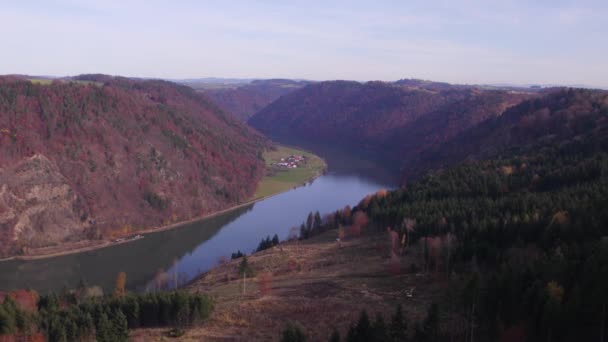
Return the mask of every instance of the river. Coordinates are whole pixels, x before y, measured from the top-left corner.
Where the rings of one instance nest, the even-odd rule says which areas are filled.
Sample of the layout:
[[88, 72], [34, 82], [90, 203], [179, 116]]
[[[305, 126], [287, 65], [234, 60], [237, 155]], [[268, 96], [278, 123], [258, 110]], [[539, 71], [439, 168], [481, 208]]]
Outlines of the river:
[[156, 285], [155, 279], [163, 278], [172, 284], [176, 281], [185, 283], [217, 264], [221, 258], [230, 258], [231, 253], [240, 250], [249, 254], [255, 249], [262, 238], [277, 234], [281, 240], [288, 239], [290, 228], [300, 225], [311, 211], [318, 211], [322, 214], [331, 212], [348, 205], [355, 205], [366, 195], [380, 189], [393, 187], [393, 182], [367, 176], [362, 172], [346, 167], [333, 167], [329, 159], [329, 172], [310, 183], [244, 207], [239, 208], [214, 217], [187, 224], [175, 229], [148, 234], [144, 238], [128, 243], [82, 253], [37, 260], [26, 261], [14, 260], [0, 263], [0, 291], [29, 288], [43, 293], [76, 287], [82, 279], [88, 286], [101, 286], [106, 292], [112, 290], [118, 272], [127, 273], [127, 289], [137, 291], [143, 291]]

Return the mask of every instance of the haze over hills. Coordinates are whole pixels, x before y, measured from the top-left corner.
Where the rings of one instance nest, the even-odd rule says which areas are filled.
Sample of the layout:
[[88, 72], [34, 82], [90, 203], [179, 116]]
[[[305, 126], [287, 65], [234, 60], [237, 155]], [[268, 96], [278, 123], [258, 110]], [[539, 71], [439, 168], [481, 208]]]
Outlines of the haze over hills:
[[283, 96], [253, 116], [249, 121], [252, 126], [269, 136], [281, 139], [311, 141], [339, 146], [349, 151], [373, 156], [396, 168], [401, 168], [406, 160], [431, 147], [445, 142], [462, 132], [490, 118], [498, 116], [508, 108], [526, 99], [538, 96], [536, 92], [495, 89], [484, 89], [477, 87], [416, 80], [402, 80], [394, 83], [376, 82], [361, 83], [349, 81], [331, 81], [312, 84]]
[[228, 207], [248, 199], [254, 193], [258, 180], [264, 175], [264, 162], [260, 155], [268, 143], [265, 138], [225, 113], [191, 88], [164, 81], [145, 81], [99, 75], [83, 75], [70, 80], [36, 84], [19, 77], [0, 77], [0, 159], [2, 186], [0, 197], [0, 255], [14, 254], [30, 247], [41, 247], [64, 242], [124, 235], [146, 228], [192, 218]]
[[280, 97], [303, 87], [312, 82], [281, 79], [271, 79], [267, 80], [256, 80], [246, 83], [229, 84], [223, 83], [220, 87], [217, 83], [206, 85], [187, 84], [198, 91], [202, 92], [226, 112], [231, 114], [243, 121], [247, 121], [250, 117]]

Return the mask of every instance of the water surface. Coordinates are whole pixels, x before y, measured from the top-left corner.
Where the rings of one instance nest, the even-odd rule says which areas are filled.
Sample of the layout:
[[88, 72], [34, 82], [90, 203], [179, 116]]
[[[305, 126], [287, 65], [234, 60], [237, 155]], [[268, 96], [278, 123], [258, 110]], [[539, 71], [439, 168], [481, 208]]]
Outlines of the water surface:
[[153, 286], [161, 270], [180, 282], [188, 281], [217, 264], [221, 257], [228, 257], [238, 250], [248, 253], [255, 249], [262, 238], [276, 234], [283, 240], [287, 238], [291, 227], [299, 226], [311, 211], [326, 213], [357, 203], [366, 195], [391, 185], [391, 181], [383, 182], [358, 173], [332, 172], [320, 177], [310, 184], [289, 191], [250, 205], [211, 218], [188, 224], [176, 229], [149, 234], [145, 238], [128, 243], [82, 253], [32, 261], [12, 261], [0, 263], [0, 290], [31, 288], [43, 293], [50, 291], [60, 291], [64, 288], [74, 288], [82, 279], [88, 286], [99, 285], [107, 291], [113, 289], [116, 276], [119, 272], [127, 272], [127, 289], [140, 291]]

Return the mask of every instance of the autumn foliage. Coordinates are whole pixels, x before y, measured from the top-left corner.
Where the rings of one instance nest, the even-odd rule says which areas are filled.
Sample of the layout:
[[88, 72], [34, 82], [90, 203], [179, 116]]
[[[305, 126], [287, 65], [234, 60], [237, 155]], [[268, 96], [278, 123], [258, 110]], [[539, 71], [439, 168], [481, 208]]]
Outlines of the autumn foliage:
[[279, 79], [274, 80], [258, 80], [245, 84], [233, 87], [204, 89], [206, 88], [199, 88], [195, 85], [190, 85], [207, 96], [216, 104], [226, 112], [231, 114], [243, 121], [247, 121], [251, 116], [277, 99], [282, 96], [298, 89], [306, 85], [308, 81], [298, 81]]
[[[69, 233], [69, 240], [111, 238], [132, 234], [139, 229], [162, 225], [191, 218], [222, 209], [248, 199], [255, 190], [257, 182], [264, 174], [264, 163], [260, 156], [267, 143], [265, 138], [221, 111], [204, 97], [190, 88], [163, 81], [143, 81], [99, 75], [87, 75], [64, 81], [56, 81], [49, 85], [34, 84], [26, 80], [12, 77], [0, 77], [0, 164], [13, 165], [34, 155], [48, 161], [49, 168], [56, 168], [61, 178], [65, 177], [78, 206], [73, 209], [81, 227]], [[2, 222], [0, 230], [0, 255], [12, 254], [28, 243], [13, 235], [14, 221]], [[50, 235], [41, 245], [60, 242]], [[2, 210], [10, 210], [14, 203], [1, 203]], [[54, 222], [41, 222], [42, 229]], [[42, 219], [51, 220], [54, 215], [49, 214]]]
[[397, 83], [375, 82], [328, 81], [312, 84], [283, 96], [254, 115], [249, 121], [252, 126], [269, 135], [297, 141], [298, 139], [340, 147], [346, 150], [380, 160], [393, 169], [409, 168], [413, 157], [419, 153], [439, 145], [487, 119], [498, 116], [507, 108], [537, 95], [520, 91], [494, 90], [413, 80], [404, 80]]
[[272, 273], [270, 272], [265, 272], [263, 273], [262, 273], [257, 276], [257, 280], [260, 293], [264, 296], [269, 295], [271, 294], [272, 282]]

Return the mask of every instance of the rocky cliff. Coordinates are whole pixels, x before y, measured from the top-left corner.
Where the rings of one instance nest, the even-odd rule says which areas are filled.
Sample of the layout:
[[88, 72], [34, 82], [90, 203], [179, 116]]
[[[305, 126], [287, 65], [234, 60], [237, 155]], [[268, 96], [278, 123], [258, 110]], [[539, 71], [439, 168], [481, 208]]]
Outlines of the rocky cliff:
[[30, 247], [48, 246], [85, 239], [111, 238], [135, 233], [139, 229], [177, 222], [220, 210], [245, 201], [251, 196], [264, 172], [264, 163], [260, 155], [268, 143], [265, 138], [220, 110], [202, 95], [187, 87], [163, 81], [142, 81], [98, 75], [91, 75], [45, 84], [36, 84], [24, 79], [0, 77], [0, 255], [22, 252]]

